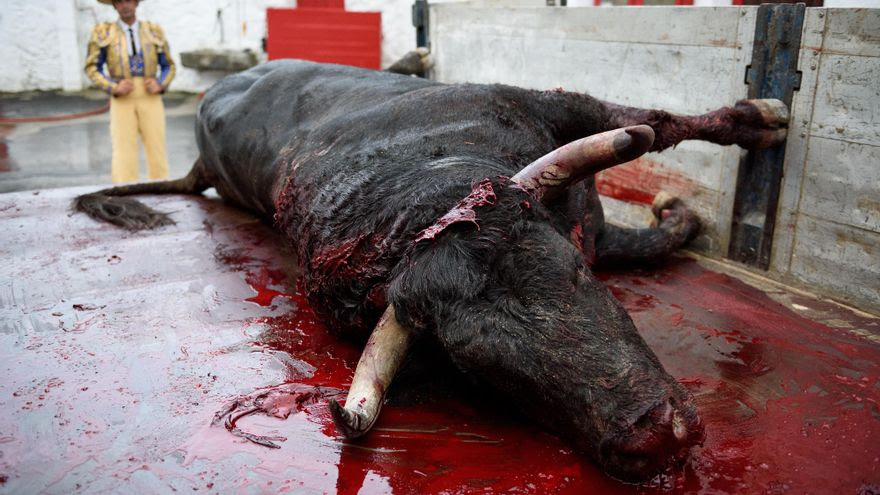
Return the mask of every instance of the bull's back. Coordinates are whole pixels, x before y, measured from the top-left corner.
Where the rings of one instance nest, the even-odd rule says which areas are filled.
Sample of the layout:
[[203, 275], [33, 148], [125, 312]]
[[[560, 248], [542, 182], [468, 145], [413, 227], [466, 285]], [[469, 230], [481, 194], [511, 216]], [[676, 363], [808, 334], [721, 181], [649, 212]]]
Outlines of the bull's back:
[[295, 158], [298, 153], [308, 153], [316, 131], [326, 140], [328, 123], [348, 119], [375, 106], [377, 102], [387, 101], [405, 93], [436, 84], [424, 80], [375, 71], [295, 60], [283, 60], [268, 63], [221, 80], [206, 93], [197, 113], [196, 134], [201, 159], [209, 182], [216, 187], [222, 196], [244, 207], [265, 215], [271, 214], [273, 207], [273, 185], [286, 168], [284, 162]]

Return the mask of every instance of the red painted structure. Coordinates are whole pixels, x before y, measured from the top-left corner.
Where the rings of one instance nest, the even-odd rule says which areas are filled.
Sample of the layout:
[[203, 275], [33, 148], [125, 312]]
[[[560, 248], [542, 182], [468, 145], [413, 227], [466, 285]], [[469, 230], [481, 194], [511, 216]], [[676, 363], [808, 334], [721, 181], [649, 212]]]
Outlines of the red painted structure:
[[344, 11], [344, 0], [306, 0], [298, 2], [297, 9], [277, 8], [267, 8], [267, 50], [269, 59], [296, 58], [321, 62], [343, 64], [376, 69], [380, 69], [381, 51], [381, 12], [352, 12]]
[[[866, 494], [880, 491], [880, 319], [774, 286], [760, 289], [690, 259], [676, 259], [660, 269], [605, 273], [600, 277], [630, 312], [637, 327], [669, 371], [691, 390], [706, 426], [707, 440], [684, 465], [639, 488], [610, 480], [565, 443], [517, 417], [487, 394], [444, 379], [428, 380], [402, 376], [374, 431], [361, 441], [349, 442], [335, 433], [325, 400], [345, 394], [360, 351], [319, 324], [296, 285], [292, 257], [266, 225], [213, 199], [171, 196], [142, 198], [150, 206], [172, 212], [177, 224], [154, 232], [129, 233], [67, 212], [70, 199], [95, 187], [2, 194], [0, 200], [0, 394], [0, 492], [5, 493], [390, 493], [407, 494], [440, 493], [819, 493]], [[278, 449], [258, 445], [232, 432], [272, 437]]]

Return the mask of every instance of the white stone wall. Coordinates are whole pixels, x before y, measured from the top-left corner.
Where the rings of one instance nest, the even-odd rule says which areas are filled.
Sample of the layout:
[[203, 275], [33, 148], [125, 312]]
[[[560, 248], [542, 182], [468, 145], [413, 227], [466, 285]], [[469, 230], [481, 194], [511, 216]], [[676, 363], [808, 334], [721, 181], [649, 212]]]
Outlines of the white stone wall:
[[411, 10], [414, 0], [346, 0], [346, 9], [353, 11], [378, 11], [382, 13], [382, 57], [381, 64], [383, 68], [390, 65], [416, 46], [416, 38], [415, 29], [412, 24], [412, 15]]
[[4, 2], [0, 14], [0, 55], [4, 68], [0, 73], [0, 91], [18, 91], [32, 89], [61, 88], [71, 90], [81, 88], [76, 68], [75, 58], [77, 53], [72, 46], [76, 44], [75, 10], [72, 2], [63, 0], [45, 0], [37, 2]]
[[[86, 46], [91, 27], [97, 22], [117, 19], [114, 9], [95, 0], [44, 0], [34, 1], [4, 0], [0, 15], [0, 58], [6, 68], [0, 72], [0, 91], [18, 91], [55, 89], [78, 90], [90, 86], [82, 70], [86, 54]], [[171, 89], [186, 91], [202, 91], [225, 74], [197, 71], [180, 66], [180, 52], [203, 48], [251, 49], [262, 56], [261, 42], [266, 30], [266, 8], [271, 7], [295, 7], [295, 0], [143, 0], [138, 10], [138, 18], [158, 22], [166, 31], [173, 56], [179, 70]], [[354, 11], [381, 11], [383, 27], [382, 63], [385, 67], [415, 46], [415, 31], [411, 23], [411, 0], [347, 0], [346, 9]]]
[[[0, 12], [0, 57], [5, 68], [0, 73], [0, 91], [18, 91], [55, 89], [78, 90], [90, 86], [82, 70], [90, 28], [97, 22], [116, 19], [113, 9], [94, 0], [3, 0]], [[295, 0], [143, 0], [139, 10], [139, 18], [160, 22], [169, 38], [174, 59], [179, 64], [181, 51], [212, 47], [238, 49], [249, 48], [262, 55], [261, 40], [265, 35], [265, 12], [267, 7], [295, 7]], [[380, 11], [382, 15], [382, 66], [388, 66], [415, 45], [415, 31], [411, 23], [411, 6], [414, 0], [346, 0], [346, 9], [354, 11]], [[180, 67], [172, 90], [202, 91], [225, 74], [221, 73], [206, 73]], [[546, 0], [482, 0], [482, 4], [499, 6], [528, 5], [538, 7], [546, 4]], [[825, 0], [826, 6], [880, 6], [880, 0]], [[729, 5], [732, 0], [695, 0], [696, 5]], [[594, 0], [568, 0], [571, 6], [592, 5]], [[434, 0], [430, 3], [444, 3], [450, 0]]]

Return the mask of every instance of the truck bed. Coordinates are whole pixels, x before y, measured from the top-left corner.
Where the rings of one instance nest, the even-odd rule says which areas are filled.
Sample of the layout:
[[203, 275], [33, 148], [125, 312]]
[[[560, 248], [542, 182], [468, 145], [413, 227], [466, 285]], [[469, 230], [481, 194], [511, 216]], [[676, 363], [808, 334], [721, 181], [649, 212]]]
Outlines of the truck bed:
[[151, 232], [130, 233], [67, 211], [70, 199], [95, 187], [0, 194], [0, 355], [0, 493], [206, 492], [383, 493], [653, 493], [671, 489], [683, 493], [877, 493], [880, 487], [880, 318], [767, 281], [727, 264], [681, 256], [658, 268], [602, 273], [601, 278], [628, 309], [640, 331], [671, 374], [692, 390], [708, 436], [687, 462], [643, 486], [626, 485], [603, 476], [591, 462], [559, 439], [508, 413], [493, 397], [454, 382], [435, 383], [417, 375], [400, 379], [373, 432], [360, 441], [347, 441], [335, 432], [325, 401], [346, 392], [360, 351], [319, 324], [296, 286], [295, 259], [269, 227], [213, 197], [145, 196], [144, 202], [172, 214], [178, 224]]

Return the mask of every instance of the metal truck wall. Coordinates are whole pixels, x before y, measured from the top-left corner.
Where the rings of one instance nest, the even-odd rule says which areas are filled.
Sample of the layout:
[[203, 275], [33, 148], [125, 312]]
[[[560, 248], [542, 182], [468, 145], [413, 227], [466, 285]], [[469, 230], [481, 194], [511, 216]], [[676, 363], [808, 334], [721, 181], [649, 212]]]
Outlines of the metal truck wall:
[[[430, 6], [429, 42], [435, 62], [431, 77], [444, 82], [497, 82], [538, 89], [560, 88], [586, 92], [611, 102], [691, 114], [709, 111], [748, 96], [744, 76], [752, 54], [757, 7], [550, 8], [546, 7], [507, 7], [449, 3]], [[768, 276], [811, 289], [870, 310], [880, 309], [880, 82], [880, 9], [810, 9], [805, 14], [798, 68], [803, 73], [800, 91], [795, 91]], [[708, 224], [695, 247], [713, 258], [727, 257], [738, 169], [743, 153], [742, 149], [688, 141], [677, 147], [601, 173], [597, 183], [610, 220], [623, 225], [645, 225], [651, 218], [646, 206], [656, 192], [663, 190], [683, 196]]]

